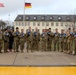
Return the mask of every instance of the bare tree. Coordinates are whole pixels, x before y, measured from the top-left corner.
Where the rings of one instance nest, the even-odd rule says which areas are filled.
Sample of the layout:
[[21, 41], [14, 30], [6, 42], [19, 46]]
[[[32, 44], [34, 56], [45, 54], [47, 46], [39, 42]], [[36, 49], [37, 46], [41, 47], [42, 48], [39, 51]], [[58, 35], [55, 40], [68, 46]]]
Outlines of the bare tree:
[[4, 21], [0, 21], [0, 29], [4, 29], [6, 24]]

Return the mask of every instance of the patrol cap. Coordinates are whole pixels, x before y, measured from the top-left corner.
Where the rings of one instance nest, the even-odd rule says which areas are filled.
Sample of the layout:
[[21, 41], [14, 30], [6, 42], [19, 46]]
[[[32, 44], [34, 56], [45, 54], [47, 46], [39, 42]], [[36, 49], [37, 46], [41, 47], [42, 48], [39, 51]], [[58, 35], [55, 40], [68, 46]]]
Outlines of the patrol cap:
[[16, 29], [19, 29], [17, 26]]
[[71, 30], [71, 28], [68, 29]]
[[52, 29], [50, 28], [49, 28], [50, 30]]

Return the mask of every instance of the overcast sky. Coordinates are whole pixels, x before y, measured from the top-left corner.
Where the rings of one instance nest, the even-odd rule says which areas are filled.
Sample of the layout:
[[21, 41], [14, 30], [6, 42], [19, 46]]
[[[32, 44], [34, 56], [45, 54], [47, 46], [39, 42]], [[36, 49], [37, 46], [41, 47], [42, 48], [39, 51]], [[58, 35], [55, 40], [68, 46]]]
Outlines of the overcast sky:
[[[25, 14], [74, 14], [74, 13], [76, 9], [76, 3], [75, 5], [76, 1], [76, 0], [25, 0], [25, 2], [33, 3], [32, 4], [32, 8], [28, 9], [25, 9]], [[24, 0], [0, 0], [0, 3], [3, 3], [5, 7], [4, 8], [0, 8], [0, 19], [5, 20], [10, 20], [14, 21], [14, 20], [18, 14], [23, 14], [24, 12]], [[10, 16], [11, 17], [8, 16], [9, 14]]]

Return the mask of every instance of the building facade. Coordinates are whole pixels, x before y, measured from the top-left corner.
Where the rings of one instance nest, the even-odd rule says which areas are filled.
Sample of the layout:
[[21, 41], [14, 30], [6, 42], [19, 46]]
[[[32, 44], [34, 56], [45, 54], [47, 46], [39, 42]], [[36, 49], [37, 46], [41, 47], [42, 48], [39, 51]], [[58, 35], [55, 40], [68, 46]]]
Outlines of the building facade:
[[69, 27], [70, 28], [72, 29], [76, 27], [76, 15], [18, 15], [15, 20], [14, 23], [14, 29], [16, 29], [16, 27], [19, 27], [19, 31], [21, 31], [21, 29], [24, 29], [25, 34], [26, 32], [30, 26], [33, 32], [37, 26], [37, 28], [38, 28], [40, 33], [42, 33], [43, 29], [46, 29], [51, 28], [54, 33], [55, 31], [55, 30], [57, 27], [60, 33], [62, 28], [63, 29], [66, 31]]

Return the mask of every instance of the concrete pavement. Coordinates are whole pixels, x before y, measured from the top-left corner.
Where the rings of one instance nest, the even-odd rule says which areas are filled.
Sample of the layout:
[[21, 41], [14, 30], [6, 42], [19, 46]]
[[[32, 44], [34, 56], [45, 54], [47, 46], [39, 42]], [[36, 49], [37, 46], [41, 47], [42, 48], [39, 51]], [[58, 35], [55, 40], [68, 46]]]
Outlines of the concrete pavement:
[[40, 52], [42, 51], [36, 52], [36, 51], [32, 53], [31, 52], [27, 53], [26, 51], [23, 53], [19, 52], [19, 53], [10, 52], [8, 53], [4, 53], [0, 54], [0, 65], [18, 65], [27, 66], [32, 65], [35, 66], [33, 65], [39, 66], [41, 66], [48, 65], [46, 66], [51, 65], [76, 65], [76, 56], [70, 55], [65, 53], [59, 52], [52, 52], [54, 51], [50, 52]]

